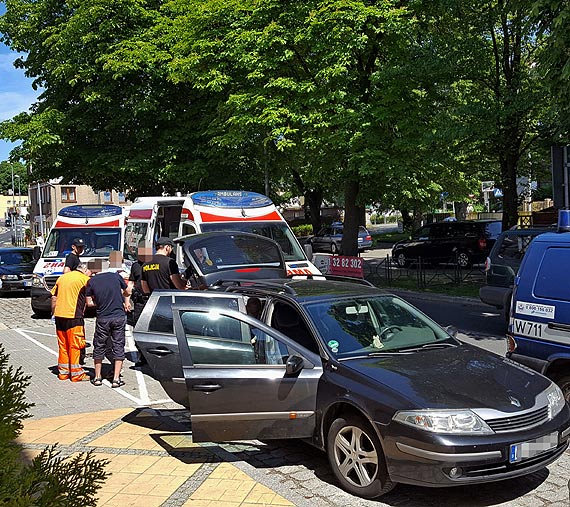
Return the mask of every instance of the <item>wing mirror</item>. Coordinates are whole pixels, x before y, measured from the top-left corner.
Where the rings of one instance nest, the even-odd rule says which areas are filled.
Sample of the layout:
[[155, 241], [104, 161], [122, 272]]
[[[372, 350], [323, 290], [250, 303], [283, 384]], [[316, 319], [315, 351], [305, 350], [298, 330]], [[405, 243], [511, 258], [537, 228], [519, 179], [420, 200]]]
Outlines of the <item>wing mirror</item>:
[[304, 360], [300, 356], [292, 355], [287, 358], [286, 364], [286, 376], [293, 376], [298, 375], [303, 368], [304, 364]]
[[449, 335], [454, 338], [457, 338], [458, 333], [458, 329], [454, 326], [452, 325], [450, 325], [444, 328], [444, 329], [447, 333]]
[[312, 260], [313, 254], [313, 249], [312, 245], [308, 240], [303, 246], [304, 251], [308, 259], [308, 260]]
[[33, 258], [36, 262], [37, 261], [40, 259], [41, 255], [41, 247], [37, 245], [33, 247]]

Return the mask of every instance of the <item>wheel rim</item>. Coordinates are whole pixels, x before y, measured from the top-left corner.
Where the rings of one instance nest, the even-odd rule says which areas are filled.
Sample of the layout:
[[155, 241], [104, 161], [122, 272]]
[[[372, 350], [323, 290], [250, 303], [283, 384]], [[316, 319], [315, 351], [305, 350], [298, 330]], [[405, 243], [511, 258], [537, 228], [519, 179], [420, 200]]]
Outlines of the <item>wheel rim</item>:
[[368, 486], [375, 481], [378, 473], [378, 457], [376, 449], [371, 439], [361, 428], [354, 426], [347, 426], [337, 433], [334, 443], [334, 457], [337, 468], [347, 482], [357, 487], [364, 487]]
[[406, 260], [405, 255], [402, 253], [400, 253], [397, 257], [397, 262], [400, 267], [401, 267], [405, 266]]
[[458, 256], [458, 263], [460, 267], [467, 267], [469, 263], [469, 259], [466, 253], [460, 253]]

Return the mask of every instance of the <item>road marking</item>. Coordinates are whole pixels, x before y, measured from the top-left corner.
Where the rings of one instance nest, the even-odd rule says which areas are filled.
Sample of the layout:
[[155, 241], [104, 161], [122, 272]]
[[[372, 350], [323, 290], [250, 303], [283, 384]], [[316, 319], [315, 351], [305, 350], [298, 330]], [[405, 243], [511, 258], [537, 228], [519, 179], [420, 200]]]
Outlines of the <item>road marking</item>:
[[[46, 336], [52, 337], [54, 336], [53, 333], [45, 333], [26, 329], [25, 331], [28, 333], [36, 334]], [[14, 329], [17, 331], [18, 331], [18, 329]]]
[[[15, 329], [15, 331], [31, 342], [48, 352], [57, 357], [58, 357], [59, 353], [55, 351], [46, 346], [25, 333], [24, 331], [19, 329]], [[44, 334], [42, 333], [36, 333], [39, 334]], [[49, 336], [54, 336], [52, 335], [46, 335]]]
[[[132, 401], [140, 406], [147, 406], [153, 404], [158, 404], [167, 402], [172, 400], [160, 400], [151, 402], [143, 373], [139, 368], [135, 368], [135, 375], [137, 382], [140, 395], [140, 399], [132, 395], [120, 388], [111, 389], [116, 393]], [[52, 334], [39, 332], [30, 330], [15, 329], [13, 330], [34, 344], [58, 358], [59, 353], [38, 341], [27, 334], [27, 333], [31, 333], [58, 338]], [[129, 343], [129, 348], [131, 347], [136, 350], [132, 336], [128, 338]], [[111, 384], [108, 380], [103, 380], [103, 384], [111, 388]]]

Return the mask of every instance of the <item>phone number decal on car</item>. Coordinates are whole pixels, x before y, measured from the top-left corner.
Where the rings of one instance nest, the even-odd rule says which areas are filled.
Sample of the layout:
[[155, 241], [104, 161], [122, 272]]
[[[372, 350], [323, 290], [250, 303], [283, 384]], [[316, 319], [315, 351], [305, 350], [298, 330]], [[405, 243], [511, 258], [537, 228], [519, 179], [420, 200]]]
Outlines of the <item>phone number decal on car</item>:
[[555, 317], [555, 306], [549, 305], [545, 305], [533, 303], [522, 301], [517, 301], [515, 310], [517, 314], [529, 315], [552, 319]]
[[334, 256], [330, 258], [329, 271], [330, 274], [354, 277], [363, 278], [363, 263], [361, 257], [343, 256]]

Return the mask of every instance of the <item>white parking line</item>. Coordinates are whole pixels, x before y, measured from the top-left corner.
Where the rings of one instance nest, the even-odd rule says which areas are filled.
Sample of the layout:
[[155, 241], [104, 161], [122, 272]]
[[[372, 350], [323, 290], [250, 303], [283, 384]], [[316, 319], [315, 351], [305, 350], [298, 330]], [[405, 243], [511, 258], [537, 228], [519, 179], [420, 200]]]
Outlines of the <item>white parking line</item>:
[[[111, 389], [116, 393], [132, 401], [140, 406], [148, 406], [148, 405], [165, 403], [172, 400], [159, 400], [151, 402], [143, 373], [139, 368], [135, 368], [135, 375], [137, 382], [140, 398], [134, 396], [119, 388]], [[47, 352], [57, 357], [58, 355], [58, 351], [52, 349], [30, 336], [29, 333], [57, 338], [54, 334], [44, 333], [31, 330], [13, 329], [19, 334], [32, 343], [38, 346]], [[127, 340], [129, 349], [136, 350], [136, 349], [132, 335], [127, 338]], [[111, 388], [111, 383], [104, 379], [103, 384]]]
[[[15, 331], [31, 342], [48, 352], [57, 357], [58, 356], [58, 352], [53, 350], [36, 340], [30, 336], [27, 335], [24, 331], [19, 329], [15, 329]], [[45, 334], [43, 333], [37, 333], [36, 331], [36, 334]], [[48, 336], [54, 336], [52, 335], [45, 335]]]

